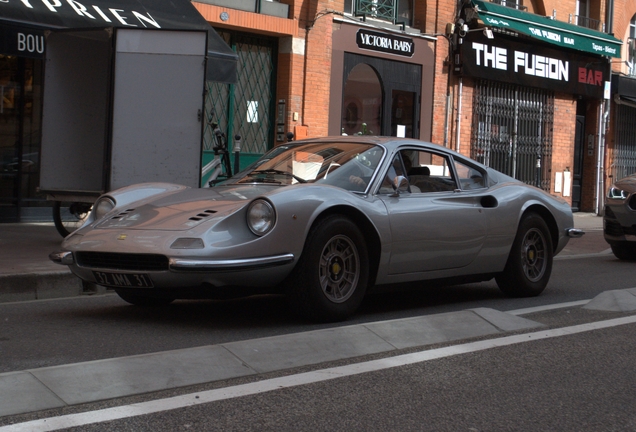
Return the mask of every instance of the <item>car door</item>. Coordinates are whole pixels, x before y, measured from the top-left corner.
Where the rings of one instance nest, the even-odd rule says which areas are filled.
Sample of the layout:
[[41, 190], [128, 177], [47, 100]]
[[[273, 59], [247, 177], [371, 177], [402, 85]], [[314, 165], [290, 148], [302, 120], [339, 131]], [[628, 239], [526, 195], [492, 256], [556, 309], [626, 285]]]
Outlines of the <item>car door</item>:
[[[395, 158], [378, 195], [386, 206], [390, 223], [392, 239], [389, 269], [389, 274], [398, 274], [460, 268], [470, 264], [480, 252], [484, 244], [488, 230], [487, 215], [483, 207], [483, 197], [487, 191], [486, 187], [462, 190], [452, 163], [452, 159], [445, 155], [429, 151], [411, 150], [401, 150]], [[400, 174], [400, 165], [409, 175], [409, 189], [396, 196], [389, 184], [390, 179]]]

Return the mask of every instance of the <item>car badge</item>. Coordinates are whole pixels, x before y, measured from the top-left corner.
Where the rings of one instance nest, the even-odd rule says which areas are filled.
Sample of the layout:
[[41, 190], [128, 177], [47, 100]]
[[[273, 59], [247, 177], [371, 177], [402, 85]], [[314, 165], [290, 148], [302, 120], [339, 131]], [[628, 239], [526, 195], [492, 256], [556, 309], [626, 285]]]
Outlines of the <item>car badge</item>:
[[126, 234], [120, 234], [119, 236], [118, 234], [117, 240], [126, 240], [127, 236]]

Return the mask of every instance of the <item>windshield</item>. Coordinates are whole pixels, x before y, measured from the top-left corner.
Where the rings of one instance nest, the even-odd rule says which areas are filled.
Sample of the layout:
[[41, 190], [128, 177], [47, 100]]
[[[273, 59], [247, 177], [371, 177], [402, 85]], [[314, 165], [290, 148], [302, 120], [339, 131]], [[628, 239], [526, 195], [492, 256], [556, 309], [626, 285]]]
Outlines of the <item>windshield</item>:
[[313, 143], [288, 146], [282, 151], [277, 148], [266, 154], [239, 178], [231, 182], [244, 184], [249, 183], [293, 184], [300, 183], [321, 183], [337, 186], [352, 191], [365, 191], [382, 157], [384, 151], [381, 147], [371, 144], [333, 142], [335, 143]]

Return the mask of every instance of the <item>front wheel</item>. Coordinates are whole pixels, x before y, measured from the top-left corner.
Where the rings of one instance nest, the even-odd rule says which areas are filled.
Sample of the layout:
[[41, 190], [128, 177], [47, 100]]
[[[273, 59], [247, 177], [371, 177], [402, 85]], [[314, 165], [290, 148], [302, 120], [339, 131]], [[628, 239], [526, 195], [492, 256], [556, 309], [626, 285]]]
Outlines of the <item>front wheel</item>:
[[288, 280], [286, 292], [290, 303], [294, 311], [309, 319], [322, 322], [342, 321], [355, 313], [362, 301], [368, 284], [369, 265], [365, 239], [357, 226], [349, 219], [340, 215], [331, 215], [320, 221], [311, 229], [301, 257]]
[[524, 217], [521, 221], [506, 264], [504, 271], [496, 276], [496, 282], [503, 293], [515, 297], [530, 297], [539, 295], [545, 288], [550, 278], [553, 261], [553, 253], [552, 240], [546, 223], [538, 214], [532, 213]]
[[626, 261], [636, 261], [636, 243], [628, 242], [615, 242], [610, 244], [612, 252], [618, 259]]
[[67, 202], [55, 201], [53, 208], [53, 218], [54, 224], [59, 234], [65, 237], [83, 225], [92, 208], [92, 203], [76, 202]]

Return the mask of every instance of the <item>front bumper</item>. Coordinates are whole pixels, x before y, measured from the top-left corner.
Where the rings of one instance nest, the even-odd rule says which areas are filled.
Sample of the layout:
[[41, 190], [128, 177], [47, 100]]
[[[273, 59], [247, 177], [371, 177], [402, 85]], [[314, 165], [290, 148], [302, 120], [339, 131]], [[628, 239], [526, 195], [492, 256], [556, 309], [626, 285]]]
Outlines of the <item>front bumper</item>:
[[622, 242], [627, 241], [632, 242], [636, 242], [636, 211], [632, 210], [623, 201], [618, 205], [606, 205], [604, 209], [603, 226], [604, 238], [609, 242]]
[[[107, 260], [100, 261], [99, 256], [97, 260], [78, 259], [71, 251], [60, 251], [49, 254], [49, 258], [54, 262], [63, 265], [68, 265], [71, 271], [83, 280], [92, 283], [101, 284], [95, 277], [95, 272], [109, 272], [119, 274], [137, 275], [142, 274], [147, 275], [152, 281], [155, 288], [169, 288], [192, 287], [210, 285], [217, 287], [228, 286], [261, 287], [275, 287], [291, 272], [295, 259], [292, 253], [270, 256], [246, 258], [245, 259], [209, 260], [199, 258], [191, 259], [179, 257], [165, 257], [167, 264], [164, 268], [137, 266], [128, 265], [124, 266], [116, 264], [135, 262], [138, 254], [113, 254], [118, 256], [116, 260], [110, 255]], [[116, 284], [107, 286], [118, 287]]]

